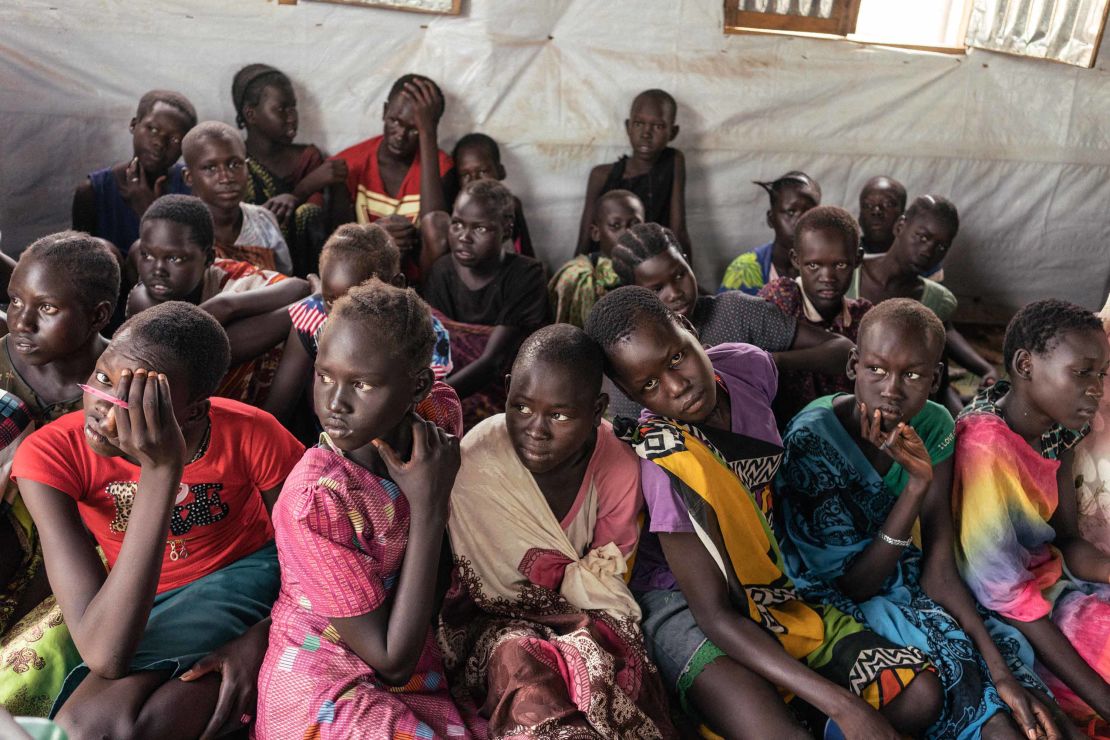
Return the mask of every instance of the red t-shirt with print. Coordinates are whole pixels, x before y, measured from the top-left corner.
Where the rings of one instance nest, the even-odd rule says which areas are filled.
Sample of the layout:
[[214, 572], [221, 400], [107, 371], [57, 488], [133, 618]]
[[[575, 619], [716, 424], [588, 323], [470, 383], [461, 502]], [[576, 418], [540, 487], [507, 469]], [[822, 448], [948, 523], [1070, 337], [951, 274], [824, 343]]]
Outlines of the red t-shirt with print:
[[[268, 413], [230, 399], [212, 397], [210, 410], [211, 434], [208, 447], [200, 459], [186, 466], [171, 518], [157, 592], [161, 593], [187, 584], [258, 550], [275, 536], [260, 492], [280, 486], [303, 454], [305, 448]], [[77, 410], [34, 432], [18, 447], [11, 477], [30, 479], [52, 487], [74, 498], [84, 523], [103, 550], [109, 566], [113, 567], [121, 549], [141, 469], [122, 457], [107, 458], [96, 454], [84, 441], [85, 412]]]

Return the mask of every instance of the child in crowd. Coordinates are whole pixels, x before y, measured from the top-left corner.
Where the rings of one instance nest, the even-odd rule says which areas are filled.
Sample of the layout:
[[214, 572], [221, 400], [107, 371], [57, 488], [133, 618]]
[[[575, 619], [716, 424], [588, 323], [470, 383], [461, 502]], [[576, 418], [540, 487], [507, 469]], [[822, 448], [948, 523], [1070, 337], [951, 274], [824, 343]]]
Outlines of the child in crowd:
[[232, 94], [238, 128], [247, 130], [245, 143], [249, 180], [244, 202], [264, 206], [276, 216], [291, 252], [294, 274], [303, 276], [316, 271], [318, 254], [326, 236], [322, 190], [328, 186], [345, 182], [347, 174], [346, 164], [338, 159], [325, 163], [323, 154], [314, 144], [294, 144], [298, 126], [297, 101], [291, 81], [282, 71], [265, 64], [251, 64], [240, 69], [233, 79]]
[[[335, 302], [352, 288], [374, 278], [397, 287], [404, 287], [400, 253], [389, 234], [378, 223], [368, 224], [346, 224], [338, 228], [326, 242], [320, 256], [320, 277], [321, 291], [287, 308], [292, 324], [265, 408], [284, 422], [296, 421], [295, 411], [306, 389], [311, 389], [314, 365], [318, 352], [318, 337]], [[439, 320], [433, 316], [431, 320], [436, 338], [433, 348], [431, 366], [436, 380], [442, 380], [451, 371], [450, 336]]]
[[894, 230], [895, 225], [906, 209], [907, 201], [907, 193], [903, 184], [889, 176], [876, 176], [869, 179], [864, 185], [859, 194], [859, 224], [861, 231], [861, 246], [866, 254], [878, 254], [885, 253], [893, 243], [895, 237]]
[[645, 651], [639, 624], [640, 611], [625, 581], [637, 539], [641, 506], [639, 460], [602, 419], [607, 399], [601, 391], [603, 357], [597, 345], [578, 327], [561, 323], [538, 330], [523, 343], [512, 368], [505, 413], [484, 420], [467, 434], [462, 443], [463, 461], [452, 492], [449, 531], [458, 571], [441, 616], [441, 637], [453, 690], [478, 701], [495, 737], [554, 737], [562, 734], [619, 738], [673, 736], [661, 682]]
[[222, 122], [208, 121], [199, 124], [187, 134], [182, 144], [186, 182], [209, 209], [214, 225], [216, 257], [246, 262], [266, 270], [275, 270], [287, 275], [292, 274], [292, 258], [275, 216], [270, 210], [244, 201], [249, 181], [244, 143], [234, 128]]
[[[657, 224], [641, 224], [633, 227], [621, 237], [613, 253], [614, 268], [623, 283], [647, 288], [657, 294], [670, 310], [690, 323], [702, 343], [708, 346], [740, 342], [754, 345], [769, 353], [780, 371], [796, 371], [804, 373], [840, 373], [846, 365], [852, 346], [852, 341], [788, 315], [763, 300], [734, 291], [713, 295], [701, 295], [694, 274], [673, 233]], [[641, 407], [627, 398], [620, 388], [610, 388], [610, 408], [615, 416], [638, 418]]]
[[1098, 318], [1088, 310], [1060, 300], [1046, 300], [1028, 304], [1009, 323], [1004, 342], [1005, 363], [1010, 379], [981, 390], [958, 420], [952, 502], [957, 527], [956, 556], [961, 574], [982, 605], [999, 613], [1025, 634], [1035, 650], [1038, 663], [1055, 677], [1049, 683], [1062, 707], [1074, 718], [1086, 724], [1096, 716], [1110, 719], [1110, 671], [1106, 669], [1110, 614], [1110, 558], [1079, 535], [1073, 472], [1074, 446], [1085, 436], [1101, 402], [1110, 356], [1107, 337]]
[[[957, 300], [952, 292], [936, 281], [922, 276], [942, 262], [958, 232], [959, 216], [955, 205], [943, 196], [926, 195], [916, 198], [894, 226], [894, 242], [886, 253], [865, 258], [859, 271], [859, 295], [875, 304], [890, 298], [901, 297], [916, 299], [932, 310], [946, 326], [946, 354], [971, 372], [981, 377], [981, 386], [990, 385], [998, 379], [998, 373], [952, 325], [951, 321], [957, 309]], [[964, 403], [948, 384], [945, 376], [938, 398], [954, 413], [959, 413]]]
[[229, 347], [223, 328], [206, 312], [180, 301], [152, 308], [126, 321], [99, 359], [84, 388], [84, 411], [71, 413], [32, 434], [18, 449], [12, 473], [41, 534], [47, 571], [70, 632], [84, 662], [69, 674], [51, 713], [71, 737], [195, 737], [242, 726], [252, 718], [232, 707], [251, 690], [265, 649], [269, 612], [281, 584], [269, 513], [283, 481], [304, 450], [269, 414], [227, 399], [209, 398], [228, 367]]
[[594, 303], [606, 292], [620, 285], [619, 278], [613, 268], [611, 256], [619, 238], [630, 228], [645, 221], [644, 205], [635, 194], [626, 190], [611, 190], [600, 196], [589, 231], [591, 241], [598, 245], [598, 249], [588, 254], [578, 255], [561, 267], [550, 280], [548, 288], [556, 322], [572, 324], [581, 327]]
[[[894, 228], [907, 207], [907, 193], [903, 184], [888, 176], [876, 176], [868, 180], [861, 190], [859, 197], [859, 224], [862, 232], [861, 245], [865, 254], [878, 254], [885, 253], [893, 243], [895, 237]], [[937, 282], [943, 281], [943, 265], [939, 264], [924, 272], [922, 277], [928, 277]]]
[[316, 366], [315, 407], [327, 435], [303, 456], [283, 489], [274, 515], [283, 586], [274, 610], [269, 649], [259, 678], [258, 738], [382, 736], [421, 738], [486, 736], [482, 719], [462, 714], [451, 699], [431, 624], [451, 489], [460, 464], [461, 409], [455, 392], [435, 380], [429, 366], [435, 339], [427, 307], [413, 292], [371, 280], [338, 299], [321, 334]]
[[332, 159], [344, 162], [347, 168], [345, 187], [332, 188], [332, 225], [349, 222], [368, 223], [381, 219], [402, 253], [405, 275], [411, 283], [418, 284], [439, 255], [422, 253], [420, 236], [415, 225], [427, 214], [447, 210], [441, 179], [452, 166], [449, 156], [438, 148], [437, 135], [439, 121], [444, 112], [445, 98], [435, 82], [421, 75], [407, 74], [393, 82], [383, 108], [383, 133], [340, 152]]
[[[506, 173], [501, 161], [500, 149], [496, 141], [490, 136], [480, 133], [471, 133], [463, 136], [456, 144], [451, 156], [454, 165], [445, 175], [443, 181], [446, 205], [452, 207], [461, 189], [471, 182], [482, 179], [505, 180]], [[535, 256], [520, 198], [513, 196], [513, 231], [511, 237], [513, 250], [517, 253], [530, 257]]]
[[[941, 686], [921, 650], [886, 641], [834, 607], [803, 602], [785, 571], [782, 556], [767, 520], [771, 483], [783, 452], [770, 405], [776, 389], [776, 369], [768, 353], [746, 344], [724, 344], [706, 351], [685, 320], [675, 314], [650, 290], [629, 285], [610, 292], [596, 304], [587, 321], [586, 332], [601, 345], [606, 357], [606, 372], [634, 400], [649, 409], [639, 424], [620, 430], [641, 457], [642, 487], [650, 518], [640, 544], [631, 586], [644, 612], [644, 632], [666, 681], [711, 730], [726, 737], [796, 737], [804, 720], [817, 734], [839, 731], [851, 738], [893, 738], [922, 731], [934, 722], [942, 709]], [[795, 715], [783, 703], [778, 686], [794, 695]]]
[[794, 231], [796, 223], [805, 212], [820, 205], [822, 193], [819, 184], [804, 172], [792, 171], [771, 182], [754, 182], [767, 192], [771, 204], [766, 214], [766, 223], [774, 231], [774, 240], [738, 256], [727, 266], [719, 291], [738, 290], [755, 296], [763, 286], [780, 277], [794, 277], [798, 274], [791, 262], [790, 253], [794, 246]]
[[[1076, 447], [1073, 468], [1077, 497], [1078, 525], [1083, 538], [1095, 545], [1103, 552], [1110, 556], [1110, 404], [1100, 404], [1099, 411], [1091, 422], [1090, 431]], [[1110, 297], [1098, 314], [1110, 342]], [[1103, 396], [1110, 397], [1107, 392], [1110, 381], [1104, 377]]]
[[86, 181], [75, 190], [72, 211], [73, 229], [108, 239], [125, 255], [138, 237], [140, 219], [154, 199], [166, 193], [189, 193], [189, 188], [183, 176], [183, 166], [177, 162], [181, 155], [184, 136], [197, 124], [197, 114], [191, 102], [179, 93], [166, 90], [151, 90], [142, 96], [129, 128], [132, 135], [133, 155], [131, 159], [91, 173]]
[[[888, 639], [920, 649], [936, 666], [945, 690], [945, 710], [928, 734], [940, 738], [1015, 737], [1007, 707], [1025, 734], [1055, 731], [1049, 708], [1031, 695], [1029, 689], [1043, 695], [1044, 686], [1032, 671], [1033, 651], [1020, 633], [993, 615], [984, 620], [956, 572], [950, 504], [954, 423], [947, 410], [927, 398], [939, 382], [944, 344], [944, 326], [931, 311], [911, 299], [892, 299], [879, 304], [858, 322], [858, 343], [849, 367], [855, 392], [820, 397], [792, 420], [784, 436], [784, 457], [775, 492], [776, 521], [787, 566], [802, 594], [813, 603], [831, 604]], [[796, 249], [804, 251], [808, 229], [824, 206], [803, 216], [796, 233]], [[912, 542], [911, 531], [919, 516], [922, 522], [920, 548]], [[853, 252], [858, 250], [858, 235], [847, 242]]]
[[468, 426], [503, 410], [505, 394], [503, 378], [512, 363], [521, 342], [533, 330], [550, 322], [550, 314], [543, 266], [534, 259], [503, 250], [502, 246], [510, 231], [508, 212], [513, 197], [506, 187], [496, 180], [478, 180], [466, 186], [456, 201], [448, 229], [447, 240], [450, 250], [435, 263], [424, 284], [424, 298], [437, 312], [450, 334], [454, 371], [446, 379], [463, 400], [464, 418]]
[[282, 354], [282, 341], [288, 333], [291, 323], [286, 307], [304, 297], [309, 289], [307, 281], [260, 269], [247, 263], [215, 258], [213, 223], [209, 208], [196, 196], [175, 195], [162, 197], [152, 205], [143, 219], [137, 251], [140, 282], [132, 289], [128, 299], [126, 313], [130, 317], [153, 306], [172, 301], [185, 301], [199, 306], [215, 318], [225, 329], [231, 342], [231, 369], [218, 386], [216, 394], [256, 405], [264, 402]]
[[645, 221], [669, 227], [677, 236], [684, 250], [688, 253], [691, 248], [686, 225], [685, 196], [685, 157], [681, 151], [668, 146], [680, 132], [676, 124], [677, 102], [668, 92], [657, 89], [642, 91], [633, 101], [629, 118], [625, 120], [625, 128], [632, 150], [632, 156], [622, 155], [616, 163], [595, 166], [590, 173], [582, 216], [576, 254], [588, 254], [597, 240], [592, 234], [599, 197], [612, 190], [627, 190], [636, 194], [644, 205]]
[[15, 483], [10, 478], [13, 458], [22, 440], [28, 433], [82, 407], [82, 395], [77, 385], [87, 380], [108, 342], [100, 335], [114, 311], [119, 292], [120, 272], [118, 262], [103, 241], [78, 232], [63, 232], [38, 239], [22, 253], [8, 286], [8, 335], [0, 339], [0, 387], [4, 392], [0, 413], [0, 438], [5, 442], [0, 458], [0, 473], [4, 487], [0, 512], [0, 703], [21, 715], [46, 716], [68, 672], [80, 662], [46, 578], [42, 558], [42, 541]]
[[[855, 344], [860, 321], [872, 304], [865, 299], [846, 297], [861, 259], [860, 230], [847, 210], [833, 206], [817, 206], [802, 216], [795, 227], [791, 264], [798, 273], [796, 278], [780, 277], [765, 285], [758, 295], [798, 322], [843, 336]], [[780, 367], [779, 391], [774, 404], [775, 414], [782, 428], [804, 407], [816, 398], [836, 392], [851, 391], [852, 385], [843, 368], [834, 374], [788, 370]]]

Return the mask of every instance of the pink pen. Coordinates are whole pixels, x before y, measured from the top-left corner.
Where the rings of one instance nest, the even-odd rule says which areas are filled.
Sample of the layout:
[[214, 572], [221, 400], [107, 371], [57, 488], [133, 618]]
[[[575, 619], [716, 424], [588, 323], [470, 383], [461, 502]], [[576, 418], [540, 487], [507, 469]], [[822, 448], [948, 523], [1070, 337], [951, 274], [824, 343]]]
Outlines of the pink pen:
[[86, 384], [78, 384], [78, 387], [83, 391], [108, 402], [123, 409], [128, 409], [128, 405], [127, 401], [114, 396], [106, 392]]

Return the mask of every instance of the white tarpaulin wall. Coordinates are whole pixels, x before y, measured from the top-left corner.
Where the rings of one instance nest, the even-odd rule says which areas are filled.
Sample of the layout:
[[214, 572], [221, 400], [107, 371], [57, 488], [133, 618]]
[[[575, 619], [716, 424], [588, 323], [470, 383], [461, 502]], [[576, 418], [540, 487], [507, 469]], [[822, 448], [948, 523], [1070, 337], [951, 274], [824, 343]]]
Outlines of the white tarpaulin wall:
[[688, 215], [700, 282], [712, 287], [737, 251], [768, 241], [765, 195], [749, 182], [801, 168], [820, 180], [826, 203], [854, 206], [859, 187], [871, 174], [894, 174], [915, 194], [929, 191], [949, 195], [960, 207], [963, 225], [945, 272], [967, 315], [980, 305], [1012, 310], [1031, 299], [1056, 295], [1099, 308], [1110, 288], [1107, 249], [1110, 228], [1110, 62], [1101, 59], [1093, 70], [976, 51], [964, 58], [786, 37], [723, 35], [721, 0], [469, 0], [460, 17], [440, 17], [302, 1], [293, 7], [253, 0], [10, 0], [0, 5], [0, 224], [5, 252], [16, 253], [37, 236], [68, 226], [72, 190], [90, 170], [130, 157], [127, 125], [140, 93], [155, 87], [178, 89], [194, 100], [201, 117], [234, 121], [229, 85], [236, 69], [249, 62], [273, 63], [293, 77], [300, 102], [302, 140], [332, 152], [379, 132], [381, 103], [393, 78], [412, 70], [438, 79], [449, 97], [440, 145], [447, 150], [465, 131], [482, 130], [502, 142], [509, 186], [522, 198], [540, 256], [553, 265], [573, 250], [588, 168], [616, 158], [628, 145], [621, 125], [635, 92], [662, 86], [679, 99], [680, 146], [688, 160]]

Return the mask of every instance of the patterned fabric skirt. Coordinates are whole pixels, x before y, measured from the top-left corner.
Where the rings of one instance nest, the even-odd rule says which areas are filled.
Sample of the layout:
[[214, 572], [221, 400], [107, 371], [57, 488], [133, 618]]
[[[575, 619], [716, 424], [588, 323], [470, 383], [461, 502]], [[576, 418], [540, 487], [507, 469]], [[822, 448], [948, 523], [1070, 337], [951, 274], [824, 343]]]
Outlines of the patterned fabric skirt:
[[16, 716], [47, 717], [55, 700], [62, 690], [66, 676], [81, 663], [81, 658], [66, 626], [60, 608], [52, 595], [18, 622], [0, 642], [0, 703]]
[[[816, 672], [838, 685], [848, 688], [877, 709], [888, 704], [923, 670], [935, 671], [920, 650], [899, 646], [868, 630], [863, 629], [850, 617], [835, 609], [826, 609], [823, 614], [827, 640], [816, 650], [805, 657], [806, 664]], [[696, 709], [689, 701], [689, 692], [695, 681], [711, 663], [728, 655], [709, 640], [697, 625], [681, 591], [651, 591], [636, 595], [644, 613], [644, 629], [652, 655], [686, 712], [696, 715]], [[783, 690], [783, 694], [801, 721], [813, 728], [822, 727], [827, 718], [815, 709]]]
[[668, 715], [668, 704], [657, 669], [648, 659], [638, 627], [631, 619], [619, 621], [602, 612], [582, 612], [553, 591], [538, 586], [526, 587], [521, 604], [502, 599], [481, 608], [471, 597], [482, 599], [480, 584], [466, 563], [459, 563], [442, 611], [439, 635], [451, 688], [460, 703], [475, 703], [489, 720], [490, 738], [582, 739], [605, 738], [671, 738], [676, 736]]
[[[1051, 615], [1052, 621], [1068, 639], [1082, 658], [1105, 680], [1110, 678], [1110, 586], [1073, 581], [1056, 600]], [[1092, 737], [1110, 737], [1110, 725], [1073, 691], [1041, 664], [1037, 667], [1064, 712]]]
[[[945, 692], [944, 710], [939, 720], [929, 729], [929, 738], [977, 739], [982, 726], [998, 711], [1007, 711], [991, 680], [989, 668], [971, 640], [948, 612], [926, 595], [920, 584], [920, 552], [911, 547], [901, 562], [901, 577], [886, 591], [860, 604], [856, 604], [835, 590], [805, 590], [808, 598], [825, 600], [846, 612], [884, 637], [901, 644], [915, 646], [923, 652], [935, 666]], [[1028, 689], [1049, 693], [1045, 685], [1030, 668], [1034, 663], [1033, 651], [1017, 630], [980, 606], [980, 616], [1015, 678]]]
[[[458, 322], [432, 308], [433, 315], [440, 320], [450, 337], [451, 355], [455, 373], [481, 357], [493, 332], [496, 327]], [[468, 430], [484, 419], [505, 411], [506, 392], [502, 376], [499, 373], [494, 382], [462, 399], [464, 428]]]

